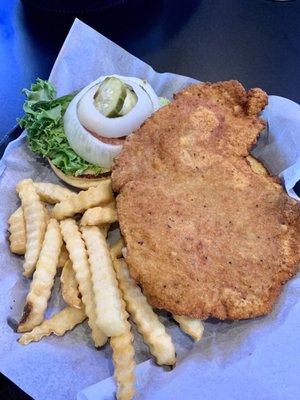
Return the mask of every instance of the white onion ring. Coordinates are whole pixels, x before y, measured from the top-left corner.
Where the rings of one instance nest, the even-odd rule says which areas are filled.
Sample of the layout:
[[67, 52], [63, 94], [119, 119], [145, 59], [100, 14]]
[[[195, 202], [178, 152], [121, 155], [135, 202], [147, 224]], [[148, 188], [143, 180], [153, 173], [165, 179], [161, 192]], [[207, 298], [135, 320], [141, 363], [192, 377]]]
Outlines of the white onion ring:
[[[80, 123], [88, 130], [93, 132], [98, 136], [113, 138], [123, 137], [128, 135], [140, 127], [143, 122], [153, 113], [154, 109], [151, 100], [146, 92], [137, 84], [133, 82], [130, 82], [130, 86], [134, 91], [137, 96], [137, 103], [128, 113], [123, 116], [111, 118], [105, 116], [94, 106], [94, 95], [98, 89], [98, 85], [96, 85], [84, 93], [78, 103], [77, 112]], [[127, 80], [123, 79], [124, 82], [128, 84]]]
[[[141, 78], [131, 77], [126, 77], [126, 80], [127, 78], [129, 84], [134, 83], [135, 83], [142, 87], [146, 92], [150, 98], [151, 101], [153, 106], [153, 112], [158, 110], [160, 107], [159, 98], [156, 94], [151, 85], [145, 80], [139, 79]], [[124, 78], [122, 76], [114, 75], [116, 77], [120, 79]]]
[[[106, 76], [102, 76], [92, 82], [77, 94], [70, 103], [64, 115], [64, 128], [66, 136], [71, 147], [75, 152], [85, 160], [93, 164], [101, 166], [105, 168], [110, 168], [114, 159], [120, 152], [122, 148], [122, 145], [117, 145], [107, 144], [96, 138], [82, 126], [78, 118], [77, 111], [77, 107], [80, 100], [89, 90], [105, 80]], [[152, 109], [151, 113], [155, 111], [159, 108], [159, 99], [149, 84], [139, 78], [125, 77], [118, 75], [109, 75], [118, 78], [129, 84], [129, 86], [137, 85], [143, 88], [143, 89], [148, 96], [152, 104]], [[120, 133], [119, 137], [124, 136], [124, 133]], [[104, 136], [104, 132], [101, 131], [101, 136]], [[94, 128], [90, 130], [94, 132]]]
[[92, 164], [99, 165], [106, 168], [110, 168], [114, 159], [120, 152], [122, 148], [122, 145], [115, 145], [104, 143], [100, 140], [96, 138], [82, 126], [78, 118], [77, 113], [78, 95], [76, 95], [69, 105], [64, 116], [64, 130], [69, 143], [72, 149], [85, 160]]

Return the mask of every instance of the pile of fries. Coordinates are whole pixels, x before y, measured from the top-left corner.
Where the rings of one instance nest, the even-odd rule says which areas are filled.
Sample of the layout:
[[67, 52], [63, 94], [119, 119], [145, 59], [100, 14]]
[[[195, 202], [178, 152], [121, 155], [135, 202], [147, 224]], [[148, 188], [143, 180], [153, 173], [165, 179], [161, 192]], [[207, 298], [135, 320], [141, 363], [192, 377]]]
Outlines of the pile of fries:
[[[174, 365], [176, 361], [175, 348], [171, 338], [139, 287], [131, 277], [122, 253], [124, 246], [122, 238], [110, 247], [107, 241], [107, 234], [111, 224], [117, 222], [117, 214], [110, 178], [102, 180], [97, 186], [76, 193], [64, 187], [50, 183], [34, 182], [30, 179], [23, 180], [16, 187], [22, 205], [8, 218], [10, 247], [12, 253], [24, 255], [23, 275], [32, 279], [17, 332], [23, 333], [18, 342], [25, 345], [33, 341], [38, 341], [51, 333], [60, 336], [87, 319], [95, 346], [100, 347], [110, 340], [115, 368], [115, 377], [118, 386], [117, 398], [121, 400], [132, 399], [135, 393], [135, 367], [133, 337], [129, 320], [129, 314], [159, 365]], [[60, 268], [61, 291], [66, 307], [49, 319], [44, 318], [56, 274]], [[197, 341], [201, 338], [203, 330], [202, 321], [181, 316], [173, 316], [183, 331]]]

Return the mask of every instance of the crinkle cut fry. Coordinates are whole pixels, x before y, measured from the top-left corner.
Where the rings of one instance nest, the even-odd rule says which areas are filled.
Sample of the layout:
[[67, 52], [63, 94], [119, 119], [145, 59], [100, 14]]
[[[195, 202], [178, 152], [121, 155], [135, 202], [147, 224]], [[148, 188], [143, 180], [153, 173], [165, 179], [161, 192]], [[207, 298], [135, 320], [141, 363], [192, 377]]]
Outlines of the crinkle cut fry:
[[42, 245], [46, 228], [46, 211], [36, 191], [32, 179], [26, 179], [17, 184], [17, 191], [20, 197], [25, 220], [26, 232], [26, 249], [23, 276], [29, 277], [34, 271]]
[[96, 321], [99, 328], [109, 337], [118, 336], [124, 333], [126, 328], [121, 305], [121, 297], [115, 272], [110, 255], [109, 248], [104, 236], [103, 236], [98, 227], [94, 226], [88, 226], [84, 227], [81, 227], [82, 236], [85, 242], [88, 254], [95, 300], [97, 320]]
[[[11, 252], [16, 253], [14, 254], [24, 255], [26, 250], [26, 230], [23, 210], [20, 206], [10, 217], [8, 221], [9, 225], [10, 225], [9, 229], [10, 235], [9, 239]], [[56, 184], [41, 182], [34, 182], [35, 189], [41, 200], [51, 204], [54, 204], [61, 201], [66, 199], [75, 193], [68, 189]]]
[[110, 229], [110, 224], [104, 224], [100, 226], [99, 227], [100, 231], [101, 231], [105, 238], [107, 237], [109, 229]]
[[92, 336], [96, 347], [101, 347], [106, 343], [107, 339], [106, 335], [99, 329], [96, 323], [96, 314], [90, 270], [85, 246], [76, 222], [73, 219], [69, 218], [60, 222], [62, 234], [71, 260], [73, 264], [73, 268], [75, 272], [76, 279], [78, 283], [80, 292], [82, 297], [82, 301], [85, 307], [85, 311], [88, 318], [88, 323], [92, 331]]
[[111, 246], [110, 250], [111, 258], [114, 259], [121, 258], [122, 256], [122, 250], [125, 246], [123, 239], [121, 237], [115, 244]]
[[68, 260], [69, 258], [69, 254], [64, 243], [63, 242], [61, 249], [61, 250], [58, 261], [58, 266], [59, 268], [63, 268], [65, 264]]
[[171, 338], [166, 332], [164, 325], [160, 322], [158, 317], [155, 313], [137, 284], [131, 277], [124, 259], [114, 259], [114, 265], [121, 290], [126, 303], [126, 307], [129, 312], [139, 331], [143, 336], [145, 343], [149, 346], [151, 353], [155, 356], [156, 360], [159, 365], [171, 365], [175, 364], [176, 360], [175, 348]]
[[75, 274], [72, 264], [71, 260], [67, 260], [63, 268], [60, 279], [61, 283], [61, 290], [62, 296], [65, 302], [68, 306], [76, 308], [80, 308], [82, 303], [79, 297], [78, 285]]
[[48, 301], [50, 297], [57, 268], [57, 264], [62, 242], [62, 238], [59, 224], [54, 218], [49, 220], [42, 247], [30, 287], [26, 300], [22, 317], [18, 329], [19, 332], [25, 332], [31, 330], [42, 322], [44, 318], [44, 314], [46, 310]]
[[[9, 226], [10, 238], [9, 236], [10, 244], [10, 251], [16, 254], [24, 255], [26, 250], [26, 230], [23, 210], [20, 206], [10, 217], [8, 221]], [[38, 182], [34, 182], [35, 189], [41, 200], [49, 203], [54, 204], [63, 200], [69, 197], [75, 193], [68, 189], [58, 185], [50, 183]], [[59, 262], [59, 266], [63, 267], [66, 260], [64, 260], [61, 266]]]
[[[24, 255], [26, 250], [26, 230], [24, 214], [21, 206], [14, 212], [13, 212], [8, 220], [10, 236], [9, 235], [10, 247], [11, 252], [20, 255]], [[75, 193], [68, 189], [61, 186], [50, 183], [38, 182], [34, 182], [35, 189], [41, 200], [49, 203], [54, 204], [65, 199], [69, 197]], [[59, 267], [63, 267], [68, 257], [68, 254], [66, 250], [65, 246], [63, 246], [58, 265]], [[46, 217], [48, 213], [46, 209]], [[46, 220], [47, 223], [47, 217]]]
[[35, 189], [41, 200], [50, 204], [55, 204], [64, 200], [65, 200], [76, 193], [62, 186], [56, 184], [43, 182], [34, 182]]
[[10, 248], [11, 252], [20, 255], [24, 255], [26, 250], [26, 230], [24, 216], [23, 211], [21, 206], [16, 211], [12, 213], [8, 220], [9, 227], [8, 229], [10, 233], [9, 239], [10, 243]]
[[42, 324], [36, 327], [30, 332], [25, 333], [20, 337], [19, 342], [21, 344], [26, 345], [33, 341], [40, 341], [43, 337], [51, 335], [52, 333], [58, 336], [62, 336], [68, 331], [73, 329], [76, 325], [82, 323], [86, 318], [84, 308], [78, 309], [70, 307], [66, 307], [61, 311], [54, 315], [50, 319], [42, 321]]
[[118, 387], [117, 392], [117, 400], [130, 400], [134, 397], [135, 393], [135, 359], [134, 357], [135, 353], [133, 343], [133, 336], [131, 330], [131, 326], [128, 320], [128, 314], [125, 309], [125, 303], [122, 299], [122, 308], [126, 322], [126, 332], [120, 336], [113, 337], [109, 340], [113, 351], [112, 355], [115, 369], [114, 374], [115, 379]]
[[97, 186], [89, 188], [88, 190], [84, 190], [55, 205], [53, 209], [53, 215], [56, 219], [61, 220], [65, 218], [73, 216], [78, 213], [80, 213], [92, 207], [95, 207], [99, 205], [108, 203], [113, 200], [113, 195], [111, 187], [111, 180], [107, 179], [100, 182]]
[[177, 321], [182, 331], [183, 331], [190, 336], [196, 341], [198, 341], [201, 339], [204, 329], [203, 322], [199, 319], [194, 319], [189, 317], [183, 316], [173, 315], [174, 320]]

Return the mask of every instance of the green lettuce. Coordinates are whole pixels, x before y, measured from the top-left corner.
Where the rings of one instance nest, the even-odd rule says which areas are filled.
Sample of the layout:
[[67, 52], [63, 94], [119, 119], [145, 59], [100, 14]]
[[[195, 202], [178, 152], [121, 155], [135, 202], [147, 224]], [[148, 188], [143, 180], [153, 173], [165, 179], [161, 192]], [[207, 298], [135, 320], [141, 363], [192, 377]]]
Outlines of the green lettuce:
[[159, 97], [159, 101], [160, 107], [162, 107], [171, 103], [172, 102], [168, 99], [164, 97]]
[[76, 92], [56, 99], [56, 90], [50, 82], [41, 79], [37, 79], [36, 83], [32, 84], [30, 90], [24, 89], [23, 91], [27, 98], [23, 107], [25, 114], [18, 122], [21, 127], [27, 130], [27, 141], [31, 150], [36, 153], [45, 158], [49, 158], [53, 164], [67, 175], [72, 175], [79, 176], [86, 173], [98, 175], [109, 170], [89, 163], [84, 160], [78, 155], [74, 151], [70, 146], [64, 131], [63, 122], [63, 116], [70, 102], [76, 94]]

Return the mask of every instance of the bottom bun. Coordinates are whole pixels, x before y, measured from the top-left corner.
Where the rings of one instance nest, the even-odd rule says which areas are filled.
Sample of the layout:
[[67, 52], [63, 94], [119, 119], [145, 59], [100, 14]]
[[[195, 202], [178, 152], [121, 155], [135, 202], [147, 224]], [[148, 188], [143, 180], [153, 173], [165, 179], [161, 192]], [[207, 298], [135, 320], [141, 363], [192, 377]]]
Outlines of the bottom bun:
[[80, 177], [70, 176], [65, 174], [59, 169], [48, 159], [48, 161], [51, 167], [54, 172], [61, 180], [70, 185], [77, 188], [82, 189], [87, 189], [93, 186], [97, 186], [102, 180], [107, 179], [107, 176], [103, 176], [98, 178], [90, 178]]

